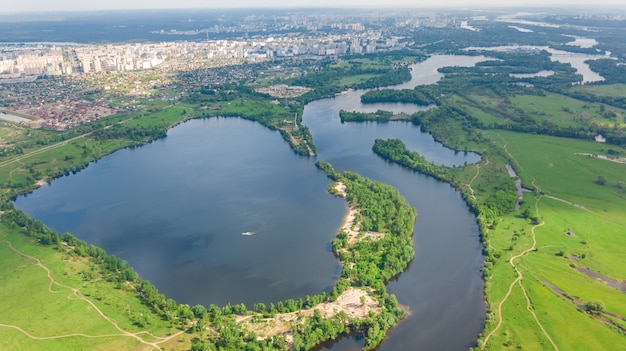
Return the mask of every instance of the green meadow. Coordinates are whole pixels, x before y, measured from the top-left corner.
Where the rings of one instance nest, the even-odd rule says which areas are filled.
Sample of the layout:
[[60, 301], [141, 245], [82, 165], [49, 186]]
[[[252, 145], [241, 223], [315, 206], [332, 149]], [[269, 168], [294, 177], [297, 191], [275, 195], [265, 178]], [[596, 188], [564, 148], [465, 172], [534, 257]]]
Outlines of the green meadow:
[[[2, 305], [0, 316], [0, 345], [3, 350], [67, 350], [70, 344], [72, 349], [108, 350], [115, 349], [151, 350], [156, 347], [148, 343], [162, 341], [176, 331], [145, 305], [134, 290], [130, 287], [107, 281], [101, 277], [96, 268], [87, 259], [76, 257], [65, 247], [55, 247], [38, 245], [18, 230], [0, 223], [0, 264], [3, 268], [0, 278], [0, 301], [12, 301]], [[148, 326], [152, 334], [142, 332]], [[103, 317], [98, 309], [108, 317]], [[177, 335], [174, 339], [182, 340]]]
[[[501, 217], [500, 222], [486, 233], [488, 243], [495, 251], [498, 259], [486, 284], [486, 295], [490, 308], [483, 338], [492, 332], [485, 349], [553, 349], [550, 338], [560, 350], [626, 350], [623, 332], [618, 328], [626, 328], [626, 299], [623, 292], [576, 270], [576, 266], [587, 268], [606, 277], [623, 282], [626, 276], [626, 254], [623, 249], [626, 245], [626, 207], [626, 194], [614, 184], [626, 176], [626, 165], [580, 155], [576, 153], [606, 154], [607, 145], [578, 140], [500, 131], [490, 131], [485, 133], [500, 148], [507, 152], [525, 187], [534, 191], [525, 195], [521, 210]], [[533, 223], [520, 215], [526, 208], [544, 224], [534, 228], [536, 243], [535, 248], [513, 261], [522, 276], [521, 281], [512, 285], [510, 296], [506, 294], [517, 276], [508, 260], [533, 246]], [[579, 308], [591, 301], [601, 301], [605, 312], [595, 316]], [[600, 185], [595, 181], [599, 175], [607, 178], [606, 185]], [[501, 302], [502, 323], [498, 328], [498, 312]], [[563, 293], [558, 293], [551, 286], [555, 287]]]
[[606, 85], [588, 85], [573, 87], [572, 90], [581, 92], [585, 92], [590, 93], [598, 97], [616, 97], [621, 98], [626, 96], [626, 84], [610, 84]]
[[538, 121], [545, 120], [553, 123], [562, 128], [582, 126], [584, 123], [591, 122], [612, 127], [615, 122], [620, 126], [624, 125], [623, 118], [625, 111], [619, 108], [606, 105], [599, 102], [587, 102], [558, 94], [548, 93], [544, 96], [530, 95], [517, 95], [510, 98], [511, 103], [523, 114], [531, 117]]

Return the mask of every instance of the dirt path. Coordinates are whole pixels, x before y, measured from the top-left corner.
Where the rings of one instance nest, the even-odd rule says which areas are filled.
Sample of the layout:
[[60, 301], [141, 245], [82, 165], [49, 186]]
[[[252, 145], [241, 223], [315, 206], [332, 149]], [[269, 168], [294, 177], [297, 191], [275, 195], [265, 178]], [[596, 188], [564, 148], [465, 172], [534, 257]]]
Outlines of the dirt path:
[[[485, 348], [489, 340], [500, 328], [503, 322], [502, 311], [503, 304], [507, 301], [512, 292], [514, 285], [519, 284], [527, 301], [527, 308], [532, 315], [542, 331], [554, 348], [554, 349], [558, 351], [558, 348], [539, 321], [534, 312], [527, 294], [521, 282], [523, 278], [523, 274], [517, 267], [515, 264], [515, 260], [534, 250], [535, 250], [537, 242], [535, 229], [544, 225], [546, 223], [542, 221], [541, 223], [536, 225], [531, 228], [532, 237], [533, 241], [533, 245], [529, 248], [514, 256], [509, 259], [509, 264], [513, 267], [517, 274], [517, 278], [511, 283], [506, 294], [499, 304], [496, 313], [499, 320], [496, 326], [485, 338], [481, 347], [481, 351]], [[535, 204], [536, 215], [538, 218], [539, 214], [538, 206], [541, 196], [537, 197]], [[534, 185], [534, 178], [533, 183]]]
[[[81, 139], [86, 137], [92, 134], [94, 132], [89, 132], [60, 142], [50, 145], [41, 148], [13, 158], [0, 162], [0, 167], [2, 167], [17, 161], [19, 161], [25, 158], [42, 153], [49, 150], [65, 145], [75, 140]], [[109, 129], [114, 125], [108, 125], [102, 129]], [[116, 123], [118, 124], [122, 124], [130, 120], [126, 120]]]
[[617, 163], [626, 164], [626, 158], [612, 158], [602, 155], [593, 154], [585, 153], [575, 153], [575, 155], [579, 155], [584, 156], [595, 158], [603, 160]]
[[37, 266], [45, 270], [50, 281], [48, 288], [49, 293], [59, 293], [64, 291], [56, 291], [51, 288], [55, 285], [69, 290], [72, 294], [68, 298], [75, 296], [78, 300], [82, 300], [92, 306], [97, 313], [101, 315], [104, 319], [121, 332], [121, 334], [89, 335], [78, 333], [63, 335], [43, 337], [37, 337], [30, 334], [19, 327], [14, 325], [0, 324], [0, 326], [11, 328], [18, 330], [28, 337], [35, 340], [55, 339], [80, 336], [79, 337], [99, 338], [102, 337], [111, 337], [115, 336], [122, 337], [132, 337], [141, 343], [155, 348], [161, 350], [158, 344], [167, 341], [176, 335], [180, 335], [183, 331], [166, 338], [154, 337], [162, 340], [158, 342], [149, 342], [142, 339], [137, 335], [145, 334], [153, 336], [149, 332], [145, 331], [134, 333], [129, 332], [121, 328], [114, 319], [110, 318], [91, 301], [81, 294], [80, 290], [69, 286], [64, 285], [56, 281], [52, 276], [51, 270], [47, 267], [37, 258], [24, 253], [18, 250], [8, 241], [0, 241], [0, 243], [4, 243], [14, 252], [32, 261]]
[[29, 338], [33, 340], [49, 340], [65, 338], [74, 337], [96, 338], [115, 337], [123, 337], [128, 335], [122, 334], [113, 334], [95, 335], [90, 335], [79, 333], [70, 334], [53, 336], [41, 337], [36, 336], [32, 335], [23, 329], [18, 326], [0, 323], [0, 327], [4, 327], [9, 328], [16, 329]]
[[560, 351], [559, 350], [557, 346], [547, 332], [543, 326], [540, 322], [537, 316], [532, 307], [532, 305], [525, 288], [524, 287], [521, 280], [519, 280], [518, 283], [522, 291], [527, 302], [527, 310], [531, 313], [537, 324], [539, 326], [543, 333], [548, 339], [556, 351]]
[[[546, 223], [543, 221], [531, 228], [533, 243], [531, 247], [514, 256], [509, 259], [509, 264], [513, 267], [517, 274], [517, 278], [510, 284], [507, 292], [501, 301], [498, 305], [496, 313], [498, 317], [498, 323], [494, 329], [486, 336], [481, 346], [481, 350], [484, 350], [489, 340], [501, 327], [503, 322], [502, 313], [502, 308], [504, 304], [508, 299], [512, 292], [514, 285], [518, 284], [524, 296], [527, 303], [526, 308], [532, 316], [544, 335], [549, 341], [555, 350], [559, 351], [559, 349], [541, 323], [533, 309], [530, 299], [522, 283], [523, 277], [523, 273], [519, 270], [515, 264], [515, 260], [524, 256], [528, 253], [534, 251], [536, 248], [537, 243], [535, 230]], [[535, 216], [539, 219], [539, 202], [542, 196], [540, 195], [536, 198], [535, 205]], [[515, 158], [508, 150], [505, 143], [503, 147], [505, 151], [518, 167], [523, 170]], [[535, 184], [536, 180], [533, 176], [531, 184], [536, 189], [537, 193], [541, 193], [541, 188]], [[580, 207], [584, 209], [581, 205]]]
[[479, 175], [480, 173], [480, 168], [489, 164], [489, 160], [487, 157], [484, 164], [476, 164], [476, 173], [469, 183], [467, 185], [469, 189], [470, 193], [470, 194], [475, 201], [476, 199], [476, 198], [474, 194], [474, 190], [471, 185]]
[[504, 150], [511, 159], [511, 161], [512, 159], [518, 168], [523, 171], [523, 167], [521, 167], [521, 166], [514, 156], [508, 151], [506, 143], [505, 144], [503, 139], [503, 148]]
[[590, 213], [594, 213], [594, 212], [586, 208], [585, 206], [573, 203], [569, 201], [553, 196], [549, 195], [545, 195], [545, 197], [551, 199], [562, 202], [574, 207], [581, 209]]
[[91, 133], [86, 133], [69, 139], [58, 143], [47, 146], [41, 148], [27, 153], [16, 157], [12, 159], [7, 160], [0, 162], [0, 167], [2, 167], [17, 161], [19, 161], [25, 158], [42, 153], [49, 150], [65, 145], [75, 140], [85, 137], [93, 133], [89, 132]]

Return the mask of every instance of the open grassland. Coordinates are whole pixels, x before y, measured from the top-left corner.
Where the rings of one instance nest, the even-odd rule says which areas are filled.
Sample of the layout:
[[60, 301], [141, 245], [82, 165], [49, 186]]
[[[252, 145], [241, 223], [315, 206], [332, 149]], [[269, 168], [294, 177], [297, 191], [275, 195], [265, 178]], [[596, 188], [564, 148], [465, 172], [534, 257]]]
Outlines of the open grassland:
[[[34, 244], [31, 238], [2, 224], [0, 228], [0, 264], [3, 268], [0, 278], [0, 350], [67, 350], [69, 344], [74, 349], [106, 350], [117, 349], [149, 350], [158, 349], [160, 344], [170, 341], [165, 339], [177, 331], [143, 304], [131, 287], [103, 280], [92, 265], [85, 258], [78, 258], [64, 251], [65, 247], [55, 248]], [[152, 334], [146, 332], [143, 328], [149, 328]], [[175, 338], [182, 341], [179, 333]]]
[[549, 93], [542, 95], [516, 94], [506, 95], [482, 95], [475, 93], [460, 93], [460, 95], [455, 94], [445, 98], [446, 103], [461, 106], [484, 126], [499, 127], [513, 124], [540, 125], [555, 129], [561, 129], [582, 128], [589, 125], [595, 125], [607, 128], [622, 128], [626, 126], [626, 110], [600, 102], [590, 102], [559, 94]]
[[592, 94], [598, 97], [615, 97], [622, 98], [626, 96], [626, 84], [610, 84], [606, 85], [589, 85], [579, 86], [571, 88], [574, 91], [584, 92]]
[[[477, 213], [481, 228], [486, 258], [484, 274], [486, 280], [485, 295], [489, 305], [485, 327], [476, 347], [482, 350], [626, 350], [626, 300], [624, 296], [626, 275], [626, 256], [623, 252], [626, 242], [626, 194], [624, 190], [626, 179], [626, 164], [617, 162], [625, 150], [618, 146], [582, 140], [508, 131], [483, 129], [517, 123], [535, 126], [549, 121], [553, 127], [579, 129], [599, 116], [585, 120], [578, 109], [600, 112], [603, 105], [593, 104], [556, 94], [534, 95], [489, 96], [456, 94], [447, 96], [440, 107], [416, 115], [423, 127], [448, 146], [479, 152], [483, 157], [478, 164], [446, 170], [423, 164], [417, 156], [402, 150], [390, 150], [391, 142], [379, 143], [380, 155], [414, 169], [449, 181], [457, 186]], [[508, 163], [516, 170], [526, 191], [519, 211], [514, 211], [508, 205], [513, 183], [504, 166]]]
[[[606, 219], [617, 221], [623, 225], [626, 224], [626, 213], [623, 208], [626, 201], [626, 192], [616, 186], [619, 181], [626, 181], [626, 165], [614, 162], [581, 155], [579, 153], [607, 155], [607, 149], [624, 150], [616, 146], [565, 138], [551, 137], [499, 131], [490, 131], [485, 133], [496, 143], [497, 147], [504, 148], [513, 156], [512, 164], [518, 173], [522, 180], [524, 187], [533, 190], [535, 186], [547, 195], [554, 196], [589, 209]], [[606, 180], [606, 185], [600, 185], [596, 182], [599, 176]]]
[[545, 120], [555, 124], [559, 127], [563, 128], [579, 126], [587, 122], [593, 122], [599, 125], [603, 125], [611, 127], [616, 124], [619, 127], [624, 126], [624, 110], [597, 102], [592, 103], [579, 100], [559, 94], [548, 93], [544, 96], [530, 95], [517, 95], [510, 98], [511, 103], [523, 114], [532, 118], [538, 121]]
[[[480, 348], [489, 349], [625, 350], [626, 342], [622, 328], [626, 328], [626, 298], [623, 291], [578, 271], [577, 267], [587, 268], [603, 277], [620, 282], [626, 280], [626, 255], [623, 250], [626, 244], [626, 225], [625, 194], [614, 183], [626, 175], [626, 165], [578, 155], [580, 152], [602, 154], [608, 145], [576, 140], [499, 131], [489, 131], [488, 136], [507, 154], [526, 187], [535, 191], [525, 195], [521, 210], [501, 217], [497, 224], [486, 232], [487, 244], [498, 258], [487, 281], [486, 294], [490, 307], [484, 334], [479, 343]], [[584, 311], [586, 303], [599, 300], [604, 306], [604, 312], [596, 315]], [[595, 181], [599, 173], [608, 178], [605, 185], [598, 185]], [[525, 218], [520, 214], [527, 209], [535, 218]]]
[[471, 116], [479, 120], [483, 125], [492, 126], [504, 126], [508, 124], [508, 122], [505, 118], [476, 107], [470, 106], [466, 106], [465, 108]]

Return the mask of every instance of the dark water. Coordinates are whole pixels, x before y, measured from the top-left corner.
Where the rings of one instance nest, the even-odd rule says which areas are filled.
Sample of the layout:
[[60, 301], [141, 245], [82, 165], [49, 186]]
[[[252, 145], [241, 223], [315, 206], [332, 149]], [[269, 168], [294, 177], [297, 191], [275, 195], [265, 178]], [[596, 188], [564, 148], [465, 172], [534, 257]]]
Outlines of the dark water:
[[[332, 287], [340, 269], [329, 246], [345, 211], [345, 203], [327, 194], [328, 181], [324, 174], [316, 169], [313, 161], [294, 154], [277, 133], [249, 121], [232, 119], [193, 120], [171, 130], [166, 138], [134, 150], [124, 149], [104, 158], [77, 174], [59, 179], [27, 196], [17, 199], [16, 206], [60, 232], [71, 232], [83, 239], [127, 260], [143, 278], [150, 280], [162, 292], [181, 303], [196, 304], [214, 304], [267, 302], [313, 294]], [[247, 231], [256, 232], [251, 236], [242, 236]]]
[[[365, 111], [391, 110], [410, 113], [417, 109], [413, 106], [399, 104], [394, 106], [387, 104], [362, 105], [359, 98], [362, 92], [354, 91], [334, 98], [310, 103], [304, 111], [304, 122], [310, 129], [319, 152], [319, 159], [330, 162], [340, 171], [350, 170], [394, 186], [418, 212], [415, 230], [415, 258], [408, 270], [388, 285], [388, 291], [397, 295], [399, 302], [410, 307], [411, 316], [399, 324], [382, 344], [378, 350], [461, 350], [473, 346], [484, 321], [485, 308], [482, 297], [483, 285], [480, 270], [483, 262], [476, 220], [455, 190], [447, 184], [426, 176], [411, 172], [382, 160], [371, 151], [375, 138], [401, 138], [409, 148], [425, 156], [432, 162], [448, 165], [478, 162], [479, 156], [474, 154], [465, 155], [442, 147], [433, 141], [431, 136], [420, 132], [419, 128], [407, 123], [340, 123], [338, 113], [339, 109]], [[413, 66], [413, 82], [396, 87], [404, 88], [435, 82], [442, 76], [436, 71], [437, 67], [452, 65], [467, 66], [485, 59], [481, 57], [437, 56]], [[364, 344], [363, 339], [344, 339], [333, 345], [327, 345], [321, 350], [347, 351]]]
[[[150, 280], [164, 293], [182, 303], [222, 304], [244, 302], [274, 301], [317, 293], [332, 286], [340, 270], [330, 251], [330, 244], [345, 212], [345, 203], [327, 194], [328, 179], [314, 167], [315, 160], [297, 157], [277, 134], [251, 122], [238, 119], [192, 120], [171, 130], [167, 138], [133, 150], [120, 150], [77, 174], [59, 179], [27, 196], [16, 199], [16, 206], [60, 232], [68, 231], [129, 261], [142, 277]], [[371, 150], [375, 138], [399, 137], [411, 148], [437, 163], [451, 165], [476, 162], [478, 155], [465, 155], [445, 148], [415, 126], [407, 123], [339, 123], [338, 109], [416, 111], [415, 106], [379, 104], [365, 107], [358, 102], [361, 92], [355, 91], [329, 99], [314, 102], [305, 107], [304, 123], [310, 128], [319, 151], [318, 159], [331, 162], [338, 170], [351, 170], [395, 186], [418, 211], [415, 235], [416, 257], [408, 270], [388, 285], [389, 291], [396, 294], [401, 303], [410, 307], [412, 315], [397, 326], [381, 346], [380, 350], [410, 350], [427, 349], [458, 350], [472, 346], [485, 318], [480, 271], [482, 259], [476, 222], [457, 192], [446, 184], [388, 163], [375, 156]], [[472, 65], [478, 58], [439, 56], [414, 66], [413, 74], [422, 78], [410, 84], [435, 82], [440, 77], [435, 68], [445, 65]], [[333, 350], [351, 350], [363, 343], [361, 339], [345, 338], [328, 346]], [[241, 236], [246, 231], [257, 232], [251, 236]]]

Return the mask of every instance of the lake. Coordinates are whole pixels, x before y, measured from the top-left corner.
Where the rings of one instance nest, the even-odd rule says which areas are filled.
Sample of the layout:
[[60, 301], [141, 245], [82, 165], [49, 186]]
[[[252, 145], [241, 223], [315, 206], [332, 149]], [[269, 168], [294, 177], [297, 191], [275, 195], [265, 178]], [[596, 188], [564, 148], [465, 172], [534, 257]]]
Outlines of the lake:
[[[121, 150], [103, 158], [79, 173], [58, 179], [28, 195], [16, 199], [16, 206], [59, 232], [72, 232], [78, 237], [126, 260], [142, 277], [151, 281], [162, 292], [181, 303], [206, 304], [274, 302], [329, 290], [340, 273], [340, 268], [332, 254], [330, 244], [345, 213], [345, 202], [328, 194], [326, 189], [330, 181], [313, 165], [317, 159], [331, 162], [339, 171], [352, 170], [396, 187], [418, 211], [415, 233], [416, 257], [408, 269], [388, 285], [388, 290], [411, 309], [411, 316], [400, 323], [383, 343], [379, 350], [420, 349], [463, 350], [473, 345], [484, 321], [483, 283], [480, 270], [483, 262], [476, 220], [457, 191], [447, 184], [388, 163], [373, 154], [371, 148], [375, 138], [400, 138], [411, 148], [437, 164], [454, 165], [477, 162], [480, 156], [446, 149], [418, 127], [406, 122], [374, 123], [340, 123], [338, 113], [340, 109], [366, 111], [381, 109], [410, 113], [419, 110], [418, 106], [397, 104], [361, 105], [361, 91], [351, 91], [333, 98], [312, 102], [305, 107], [303, 122], [310, 128], [319, 151], [317, 158], [305, 158], [295, 155], [277, 132], [270, 131], [255, 123], [235, 118], [216, 118], [189, 121], [170, 130], [167, 137], [138, 148]], [[485, 58], [475, 56], [435, 56], [412, 67], [413, 80], [396, 88], [434, 83], [441, 77], [436, 68], [450, 65], [471, 66]], [[329, 346], [333, 350], [346, 350], [360, 346], [360, 339], [349, 337]]]

